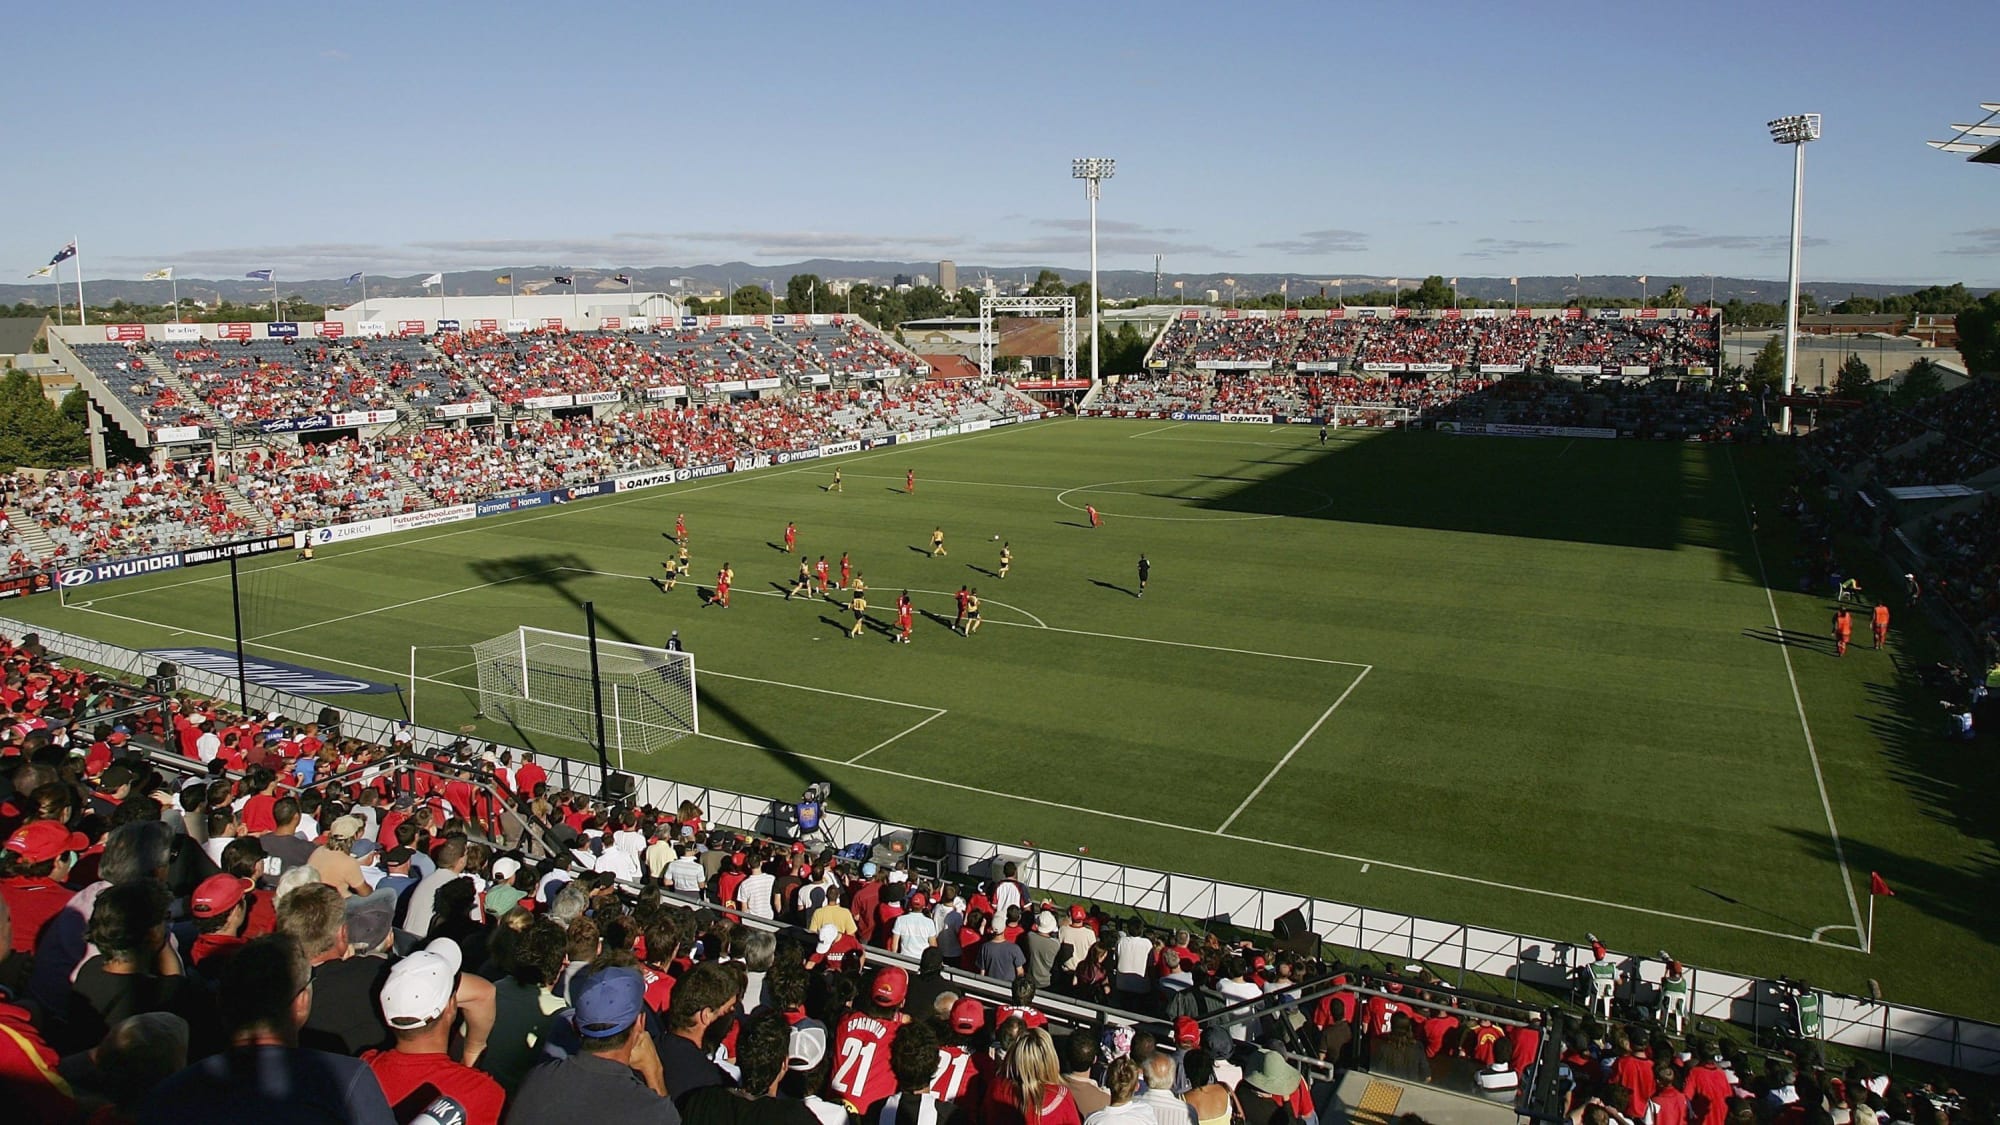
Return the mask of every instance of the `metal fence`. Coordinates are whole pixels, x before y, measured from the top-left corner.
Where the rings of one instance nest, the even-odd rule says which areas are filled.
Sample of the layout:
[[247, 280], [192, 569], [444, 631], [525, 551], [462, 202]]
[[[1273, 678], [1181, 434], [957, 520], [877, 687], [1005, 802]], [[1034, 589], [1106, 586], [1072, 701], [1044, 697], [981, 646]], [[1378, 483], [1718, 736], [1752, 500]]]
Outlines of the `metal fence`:
[[[1566, 987], [1589, 955], [1566, 942], [1383, 910], [1362, 905], [961, 836], [949, 836], [945, 869], [960, 877], [996, 878], [1000, 864], [1016, 863], [1021, 880], [1042, 893], [1257, 931], [1273, 930], [1279, 917], [1297, 909], [1312, 932], [1330, 944], [1381, 957], [1420, 962], [1440, 973], [1478, 974], [1540, 986]], [[1823, 1037], [1831, 1042], [1988, 1074], [2000, 1074], [2000, 1025], [1863, 997], [1823, 993]], [[780, 836], [790, 829], [792, 801], [645, 776], [635, 778], [637, 801], [668, 810], [689, 799], [703, 808], [710, 822]], [[1769, 979], [1688, 966], [1692, 1016], [1765, 1028], [1779, 1022], [1779, 1001]], [[151, 674], [159, 658], [99, 641], [0, 617], [0, 632], [15, 638], [34, 631], [51, 652], [135, 677]], [[836, 847], [874, 842], [914, 827], [830, 812], [823, 822]], [[597, 792], [603, 780], [597, 765], [514, 748], [516, 755], [539, 762], [579, 790]], [[316, 715], [320, 701], [251, 684], [247, 693], [252, 706], [293, 715]], [[184, 690], [223, 700], [236, 700], [239, 686], [233, 678], [186, 668], [179, 675]], [[386, 744], [402, 725], [391, 718], [344, 712], [342, 733]], [[412, 726], [418, 748], [440, 748], [461, 738], [457, 733]], [[1634, 958], [1641, 989], [1655, 988], [1665, 968], [1658, 961]]]

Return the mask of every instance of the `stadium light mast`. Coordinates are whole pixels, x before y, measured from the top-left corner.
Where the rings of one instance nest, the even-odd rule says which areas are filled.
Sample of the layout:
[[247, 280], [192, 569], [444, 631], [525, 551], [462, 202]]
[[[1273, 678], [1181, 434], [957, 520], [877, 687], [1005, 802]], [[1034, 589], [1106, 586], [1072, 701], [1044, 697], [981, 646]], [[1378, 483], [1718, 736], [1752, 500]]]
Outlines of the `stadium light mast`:
[[[1805, 162], [1805, 145], [1821, 138], [1821, 114], [1810, 113], [1784, 116], [1767, 123], [1773, 142], [1794, 147], [1794, 179], [1789, 254], [1789, 274], [1785, 332], [1782, 393], [1788, 397], [1794, 392], [1802, 233], [1803, 180]], [[1780, 429], [1788, 435], [1792, 427], [1790, 405], [1781, 406]]]
[[1112, 178], [1115, 173], [1115, 159], [1099, 157], [1075, 158], [1072, 163], [1072, 177], [1085, 181], [1089, 208], [1091, 316], [1091, 378], [1093, 386], [1099, 381], [1099, 288], [1098, 265], [1097, 210], [1102, 181]]

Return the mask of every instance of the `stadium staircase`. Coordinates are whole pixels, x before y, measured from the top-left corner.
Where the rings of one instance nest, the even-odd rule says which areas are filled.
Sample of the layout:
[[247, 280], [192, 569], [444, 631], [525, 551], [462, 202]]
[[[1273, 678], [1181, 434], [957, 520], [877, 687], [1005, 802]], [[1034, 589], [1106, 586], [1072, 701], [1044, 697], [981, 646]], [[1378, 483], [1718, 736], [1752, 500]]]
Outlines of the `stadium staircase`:
[[41, 525], [29, 516], [16, 505], [11, 503], [0, 507], [0, 513], [5, 515], [12, 533], [19, 545], [31, 558], [46, 559], [54, 557], [61, 553], [59, 546]]
[[190, 384], [173, 370], [172, 365], [168, 363], [152, 350], [138, 353], [141, 362], [148, 371], [160, 379], [165, 385], [174, 389], [185, 402], [197, 405], [205, 412], [212, 412]]
[[276, 529], [275, 522], [268, 513], [262, 511], [245, 496], [234, 484], [218, 479], [215, 483], [216, 490], [224, 499], [227, 508], [234, 514], [246, 520], [257, 534], [266, 534]]

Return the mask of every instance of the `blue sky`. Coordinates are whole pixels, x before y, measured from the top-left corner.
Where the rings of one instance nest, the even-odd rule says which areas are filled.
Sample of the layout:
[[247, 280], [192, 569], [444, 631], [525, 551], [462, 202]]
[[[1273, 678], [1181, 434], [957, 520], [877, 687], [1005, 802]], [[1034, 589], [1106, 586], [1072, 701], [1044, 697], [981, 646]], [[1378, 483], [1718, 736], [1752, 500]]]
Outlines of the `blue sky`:
[[0, 76], [15, 159], [0, 255], [23, 275], [79, 234], [90, 276], [130, 276], [167, 264], [191, 278], [276, 266], [282, 279], [522, 265], [635, 266], [833, 257], [1084, 266], [1084, 191], [1067, 177], [1073, 155], [1117, 157], [1099, 217], [1105, 267], [1234, 272], [1294, 271], [1309, 276], [1604, 274], [1784, 276], [1791, 166], [1763, 123], [1785, 112], [1823, 112], [1827, 135], [1808, 150], [1806, 277], [1827, 280], [2000, 283], [2000, 172], [1923, 146], [2000, 94], [1985, 34], [1994, 9], [1978, 3], [1514, 4], [1155, 3], [1149, 5], [787, 4], [515, 4], [168, 5], [116, 3], [17, 6], [7, 21], [22, 49]]

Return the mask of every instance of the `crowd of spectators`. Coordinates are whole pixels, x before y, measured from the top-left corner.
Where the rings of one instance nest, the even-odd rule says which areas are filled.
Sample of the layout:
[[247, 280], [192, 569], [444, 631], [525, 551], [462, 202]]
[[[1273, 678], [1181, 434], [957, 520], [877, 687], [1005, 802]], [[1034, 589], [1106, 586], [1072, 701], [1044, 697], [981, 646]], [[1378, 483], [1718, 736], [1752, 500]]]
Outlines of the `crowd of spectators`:
[[1502, 317], [1329, 318], [1325, 317], [1173, 320], [1151, 356], [1170, 370], [1194, 366], [1202, 361], [1269, 362], [1276, 368], [1337, 362], [1347, 365], [1372, 363], [1443, 364], [1457, 371], [1476, 371], [1480, 365], [1521, 366], [1533, 371], [1559, 366], [1617, 367], [1627, 365], [1671, 368], [1717, 364], [1719, 345], [1712, 319], [1672, 320]]
[[339, 346], [323, 341], [254, 340], [235, 342], [211, 342], [174, 347], [167, 353], [174, 370], [217, 415], [238, 424], [347, 411], [395, 409], [398, 404], [370, 366], [356, 362]]
[[1464, 396], [1426, 415], [1431, 421], [1608, 429], [1638, 437], [1712, 441], [1745, 439], [1765, 429], [1760, 401], [1746, 394], [1672, 382], [1627, 383], [1609, 380], [1589, 384], [1560, 379], [1512, 379], [1493, 383], [1480, 393]]
[[249, 531], [250, 522], [228, 507], [228, 497], [195, 472], [203, 462], [183, 462], [164, 468], [127, 464], [107, 470], [83, 469], [16, 474], [15, 502], [21, 512], [39, 525], [58, 546], [55, 559], [16, 559], [9, 564], [28, 570], [58, 562], [90, 561], [145, 555], [223, 540]]

